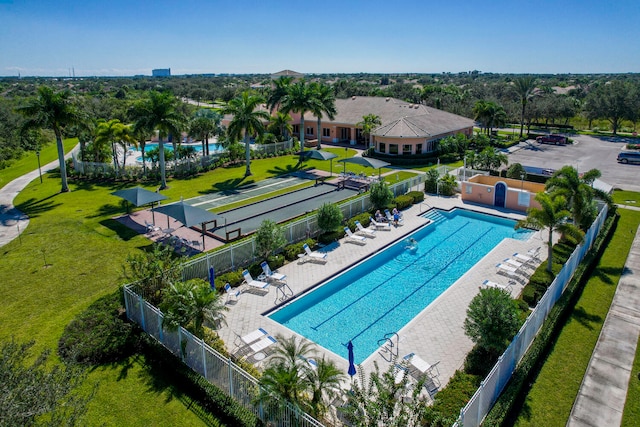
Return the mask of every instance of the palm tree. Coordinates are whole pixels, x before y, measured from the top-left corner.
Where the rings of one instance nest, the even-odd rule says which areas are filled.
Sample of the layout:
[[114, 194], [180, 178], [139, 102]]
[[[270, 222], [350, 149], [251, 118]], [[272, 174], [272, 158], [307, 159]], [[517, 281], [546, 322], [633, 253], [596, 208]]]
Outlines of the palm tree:
[[333, 89], [327, 85], [319, 83], [313, 83], [311, 86], [314, 94], [315, 102], [315, 106], [312, 112], [317, 118], [317, 149], [321, 150], [321, 139], [322, 135], [321, 120], [324, 114], [326, 114], [329, 120], [333, 120], [337, 112], [335, 104], [335, 95]]
[[218, 135], [223, 131], [220, 124], [221, 118], [220, 114], [211, 110], [199, 110], [192, 119], [189, 125], [189, 135], [201, 140], [202, 142], [203, 155], [209, 155], [209, 138]]
[[133, 135], [130, 127], [122, 123], [117, 119], [113, 119], [107, 122], [103, 120], [99, 122], [96, 128], [96, 135], [94, 141], [95, 144], [102, 145], [111, 145], [113, 159], [116, 176], [118, 176], [118, 156], [116, 146], [120, 144], [123, 148], [123, 161], [122, 168], [125, 169], [126, 153], [127, 144], [136, 144], [136, 141]]
[[290, 123], [293, 120], [289, 114], [278, 111], [276, 114], [271, 116], [269, 121], [268, 130], [272, 134], [276, 135], [276, 138], [281, 140], [288, 139], [288, 136], [292, 133], [293, 129]]
[[371, 137], [374, 130], [378, 127], [382, 125], [380, 117], [374, 114], [369, 114], [362, 117], [362, 121], [357, 123], [356, 126], [362, 127], [362, 132], [369, 140], [369, 145], [372, 146], [372, 141]]
[[317, 100], [314, 94], [313, 88], [303, 80], [301, 80], [289, 86], [286, 94], [281, 99], [281, 111], [289, 113], [289, 112], [300, 113], [300, 141], [301, 147], [300, 162], [303, 161], [305, 127], [304, 122], [304, 114], [309, 111], [315, 111], [317, 107]]
[[280, 103], [282, 99], [287, 93], [291, 84], [294, 80], [292, 76], [283, 76], [278, 79], [274, 81], [274, 86], [269, 92], [266, 104], [270, 111], [273, 112]]
[[520, 139], [523, 136], [524, 120], [526, 108], [528, 101], [536, 95], [536, 82], [534, 78], [530, 76], [525, 76], [514, 79], [514, 85], [515, 83], [514, 89], [516, 93], [520, 100], [521, 106], [521, 113], [520, 122], [521, 126], [520, 131]]
[[317, 419], [321, 418], [325, 415], [327, 408], [327, 402], [331, 401], [341, 389], [341, 383], [346, 375], [331, 361], [329, 361], [324, 358], [317, 360], [317, 368], [307, 368], [305, 378], [311, 399], [308, 403], [310, 414]]
[[272, 362], [278, 364], [283, 364], [288, 367], [294, 368], [299, 367], [304, 365], [307, 357], [309, 357], [313, 349], [313, 343], [303, 340], [298, 341], [294, 335], [289, 338], [285, 338], [281, 336], [277, 336], [277, 340], [278, 344], [271, 358]]
[[230, 114], [234, 116], [229, 124], [227, 132], [232, 139], [239, 140], [242, 135], [244, 138], [246, 166], [245, 177], [252, 175], [250, 168], [250, 135], [260, 136], [266, 131], [263, 122], [269, 120], [269, 114], [264, 110], [259, 109], [260, 105], [264, 103], [265, 99], [259, 95], [252, 94], [248, 91], [244, 91], [241, 95], [229, 101], [222, 109], [222, 114]]
[[173, 135], [176, 139], [180, 137], [180, 129], [185, 121], [185, 117], [179, 112], [176, 105], [177, 101], [175, 97], [168, 92], [149, 91], [148, 98], [139, 103], [132, 111], [135, 121], [134, 128], [139, 131], [143, 130], [150, 134], [156, 130], [158, 131], [159, 141], [159, 160], [161, 176], [161, 190], [167, 188], [166, 179], [164, 148], [163, 138]]
[[487, 135], [489, 135], [493, 127], [498, 127], [502, 126], [506, 123], [507, 117], [506, 113], [503, 107], [493, 102], [489, 102], [481, 100], [476, 102], [473, 111], [475, 120], [479, 121], [486, 130]]
[[564, 196], [567, 201], [573, 217], [574, 223], [583, 230], [587, 230], [595, 216], [596, 208], [593, 202], [594, 196], [606, 201], [610, 202], [611, 198], [608, 194], [592, 186], [594, 180], [601, 176], [601, 172], [596, 169], [591, 169], [580, 176], [577, 170], [571, 166], [565, 166], [553, 174], [553, 176], [547, 181], [545, 188], [547, 191]]
[[517, 229], [521, 227], [548, 228], [549, 232], [547, 246], [548, 244], [548, 256], [547, 271], [552, 274], [553, 238], [553, 232], [558, 231], [579, 241], [582, 241], [583, 233], [579, 228], [565, 220], [570, 216], [570, 212], [566, 209], [567, 203], [566, 199], [562, 196], [541, 192], [536, 195], [535, 200], [540, 203], [541, 208], [530, 208], [527, 212], [527, 217], [516, 224], [515, 228]]
[[56, 92], [51, 88], [47, 86], [40, 86], [37, 91], [37, 96], [26, 105], [18, 108], [17, 111], [24, 115], [27, 119], [23, 125], [23, 129], [52, 129], [55, 135], [62, 183], [61, 192], [69, 192], [66, 168], [64, 157], [64, 147], [62, 141], [62, 134], [66, 126], [76, 125], [82, 123], [84, 119], [79, 111], [70, 98], [70, 92], [65, 90]]

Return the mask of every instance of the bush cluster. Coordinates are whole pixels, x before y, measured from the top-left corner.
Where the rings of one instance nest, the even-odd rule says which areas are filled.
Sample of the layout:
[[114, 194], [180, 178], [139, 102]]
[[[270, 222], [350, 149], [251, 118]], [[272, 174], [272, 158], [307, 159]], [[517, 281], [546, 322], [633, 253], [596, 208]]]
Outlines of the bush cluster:
[[411, 197], [413, 200], [413, 204], [421, 203], [424, 199], [425, 195], [424, 192], [420, 191], [411, 191], [406, 194], [406, 195]]
[[118, 290], [97, 300], [65, 327], [58, 344], [58, 353], [63, 361], [94, 365], [119, 361], [135, 353], [138, 347], [138, 339], [137, 326], [127, 321], [122, 299], [123, 295], [122, 290]]
[[408, 195], [401, 195], [396, 197], [393, 201], [393, 203], [398, 210], [402, 210], [407, 208], [411, 206], [414, 202], [414, 200], [412, 196]]

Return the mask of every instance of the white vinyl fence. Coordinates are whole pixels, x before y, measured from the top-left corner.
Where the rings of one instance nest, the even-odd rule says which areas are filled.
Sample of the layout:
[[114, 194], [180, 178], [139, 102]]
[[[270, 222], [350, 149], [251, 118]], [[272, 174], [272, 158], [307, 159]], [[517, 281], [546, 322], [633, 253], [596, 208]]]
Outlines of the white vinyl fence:
[[468, 403], [461, 411], [460, 416], [455, 426], [464, 427], [472, 427], [479, 426], [499, 396], [543, 324], [551, 309], [563, 293], [571, 279], [577, 267], [591, 247], [603, 224], [608, 212], [608, 207], [605, 205], [586, 234], [583, 243], [576, 247], [574, 251], [517, 334], [506, 351], [502, 354], [497, 362]]
[[229, 358], [223, 356], [204, 342], [181, 327], [173, 331], [168, 330], [163, 327], [163, 315], [161, 311], [146, 301], [136, 293], [136, 285], [126, 285], [124, 289], [125, 304], [128, 318], [140, 325], [145, 332], [152, 336], [173, 354], [188, 366], [252, 412], [266, 424], [287, 426], [314, 427], [323, 427], [322, 423], [305, 413], [284, 402], [280, 405], [263, 405], [256, 400], [260, 387], [257, 380], [237, 365]]

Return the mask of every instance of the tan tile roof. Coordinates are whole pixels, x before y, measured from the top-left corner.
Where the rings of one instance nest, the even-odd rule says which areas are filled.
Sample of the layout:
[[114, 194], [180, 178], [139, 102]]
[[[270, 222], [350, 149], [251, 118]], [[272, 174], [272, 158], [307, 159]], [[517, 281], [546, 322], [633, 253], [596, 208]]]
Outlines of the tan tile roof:
[[[357, 96], [346, 99], [336, 99], [336, 106], [337, 113], [334, 120], [330, 121], [325, 115], [322, 120], [326, 123], [353, 125], [362, 121], [363, 115], [374, 114], [380, 117], [382, 124], [373, 135], [393, 137], [423, 137], [434, 136], [472, 127], [475, 123], [471, 119], [419, 104], [413, 104], [393, 98]], [[306, 113], [304, 121], [317, 119], [310, 113]]]
[[304, 77], [304, 74], [290, 70], [282, 70], [282, 71], [275, 73], [274, 73], [270, 76], [275, 79], [285, 76], [292, 76], [297, 78]]

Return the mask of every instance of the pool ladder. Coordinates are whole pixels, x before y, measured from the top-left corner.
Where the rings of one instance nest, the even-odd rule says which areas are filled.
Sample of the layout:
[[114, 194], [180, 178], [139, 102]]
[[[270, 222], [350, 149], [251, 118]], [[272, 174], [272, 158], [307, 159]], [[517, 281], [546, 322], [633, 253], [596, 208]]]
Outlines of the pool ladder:
[[384, 337], [377, 341], [380, 348], [378, 352], [386, 361], [391, 362], [398, 358], [398, 353], [399, 335], [395, 332], [391, 332], [384, 335]]

